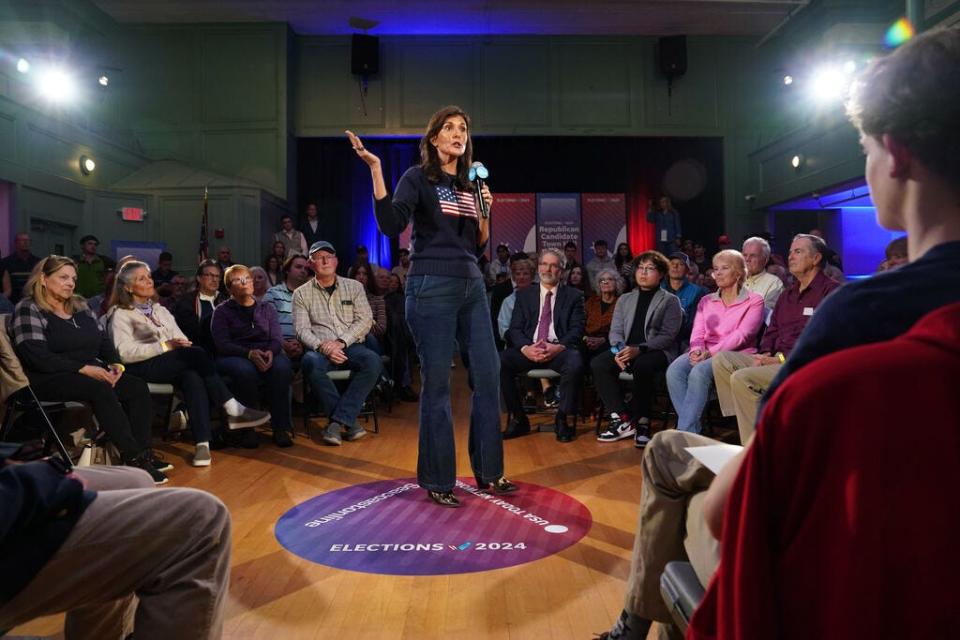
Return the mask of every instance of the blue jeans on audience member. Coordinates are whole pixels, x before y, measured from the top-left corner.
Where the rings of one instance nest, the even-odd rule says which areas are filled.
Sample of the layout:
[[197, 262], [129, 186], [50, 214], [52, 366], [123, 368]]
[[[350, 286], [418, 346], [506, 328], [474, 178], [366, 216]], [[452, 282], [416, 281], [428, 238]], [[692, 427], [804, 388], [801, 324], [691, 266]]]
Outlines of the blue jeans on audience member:
[[[303, 377], [310, 382], [311, 388], [319, 402], [321, 413], [344, 426], [354, 427], [363, 403], [376, 384], [382, 369], [382, 362], [379, 355], [362, 344], [357, 343], [349, 346], [344, 351], [348, 359], [341, 365], [335, 365], [327, 357], [316, 351], [305, 351], [301, 363]], [[328, 378], [327, 372], [335, 369], [348, 369], [353, 372], [342, 397], [334, 382]]]
[[238, 401], [247, 406], [254, 407], [259, 405], [259, 389], [261, 384], [265, 385], [269, 402], [269, 410], [271, 414], [271, 424], [274, 431], [292, 430], [291, 409], [291, 396], [290, 391], [293, 377], [291, 363], [287, 356], [282, 351], [274, 355], [271, 368], [262, 374], [251, 361], [245, 358], [234, 356], [217, 358], [216, 362], [218, 374], [229, 379], [229, 387]]
[[383, 351], [380, 340], [372, 333], [368, 333], [364, 341], [364, 346], [368, 349], [374, 352], [378, 355], [383, 355]]
[[700, 433], [702, 429], [700, 419], [708, 398], [710, 389], [713, 383], [713, 374], [712, 363], [709, 358], [694, 365], [689, 364], [689, 353], [683, 353], [670, 364], [666, 373], [666, 378], [670, 397], [678, 416], [678, 430], [696, 433]]
[[451, 362], [457, 342], [468, 358], [472, 395], [468, 451], [474, 476], [482, 483], [494, 482], [503, 476], [503, 450], [499, 411], [499, 358], [495, 345], [483, 280], [432, 275], [412, 275], [407, 280], [405, 304], [406, 317], [421, 363], [421, 387], [419, 428], [418, 483], [426, 489], [441, 492], [452, 491], [456, 481], [456, 460], [450, 392]]

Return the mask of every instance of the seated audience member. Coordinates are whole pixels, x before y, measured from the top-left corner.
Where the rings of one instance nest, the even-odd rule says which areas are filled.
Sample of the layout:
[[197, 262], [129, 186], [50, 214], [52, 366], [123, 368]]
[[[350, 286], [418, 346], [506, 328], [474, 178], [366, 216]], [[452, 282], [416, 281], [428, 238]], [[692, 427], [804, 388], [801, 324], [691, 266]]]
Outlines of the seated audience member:
[[620, 273], [610, 269], [603, 269], [598, 275], [597, 289], [599, 294], [586, 299], [584, 306], [586, 320], [583, 340], [585, 349], [585, 361], [589, 362], [599, 354], [608, 351], [611, 345], [608, 340], [618, 298], [622, 292]]
[[401, 276], [381, 268], [378, 272], [380, 288], [386, 291], [384, 298], [387, 316], [387, 342], [386, 351], [390, 358], [390, 376], [399, 386], [396, 395], [402, 402], [418, 402], [419, 394], [413, 390], [410, 364], [414, 343], [405, 319], [405, 298]]
[[[610, 418], [610, 426], [597, 436], [600, 442], [612, 442], [634, 436], [636, 448], [645, 447], [650, 438], [649, 421], [655, 375], [665, 370], [678, 353], [678, 336], [681, 328], [683, 312], [678, 298], [661, 287], [661, 282], [667, 275], [670, 268], [666, 257], [656, 251], [648, 251], [638, 255], [635, 276], [636, 288], [618, 299], [609, 332], [610, 343], [619, 350], [615, 354], [608, 348], [591, 361], [594, 382]], [[623, 370], [633, 375], [632, 394], [632, 408], [627, 408], [618, 378]]]
[[168, 295], [159, 295], [158, 302], [172, 312], [173, 309], [186, 292], [187, 285], [187, 281], [182, 275], [178, 274], [171, 280], [168, 291]]
[[511, 262], [511, 276], [514, 287], [514, 291], [503, 300], [498, 317], [498, 336], [505, 340], [509, 329], [516, 301], [516, 292], [529, 286], [533, 283], [533, 275], [535, 270], [534, 261], [527, 259], [519, 259]]
[[363, 286], [371, 312], [373, 320], [373, 324], [365, 340], [365, 346], [379, 355], [383, 355], [383, 344], [387, 328], [387, 320], [385, 303], [368, 266], [362, 263], [355, 268], [353, 278]]
[[[492, 325], [494, 329], [495, 340], [498, 350], [502, 350], [503, 346], [499, 331], [497, 331], [499, 317], [502, 305], [505, 299], [514, 291], [515, 285], [511, 278], [501, 283], [495, 285], [490, 292], [490, 300]], [[529, 256], [523, 252], [518, 252], [510, 255], [511, 271], [513, 263], [522, 259], [529, 259]]]
[[[356, 422], [363, 403], [376, 384], [382, 370], [382, 362], [378, 355], [362, 344], [373, 323], [371, 311], [362, 285], [357, 281], [336, 276], [337, 262], [336, 249], [327, 241], [317, 241], [311, 248], [310, 257], [316, 276], [294, 292], [292, 303], [295, 330], [305, 349], [302, 361], [302, 370], [319, 402], [321, 412], [330, 419], [322, 439], [330, 446], [340, 446], [342, 442], [341, 432], [346, 429], [345, 439], [352, 441], [362, 438], [367, 432]], [[326, 373], [333, 369], [350, 369], [352, 375], [342, 396]]]
[[[777, 387], [820, 358], [848, 348], [897, 338], [929, 312], [960, 301], [960, 179], [955, 161], [960, 144], [960, 129], [954, 115], [960, 107], [960, 82], [950, 82], [960, 68], [960, 28], [926, 32], [868, 66], [854, 85], [847, 111], [860, 134], [866, 157], [866, 177], [877, 206], [877, 220], [885, 229], [907, 231], [909, 263], [891, 272], [844, 284], [822, 302], [764, 397], [774, 396]], [[670, 431], [655, 435], [645, 453], [642, 469], [644, 489], [625, 608], [617, 624], [605, 638], [639, 638], [645, 635], [651, 619], [671, 620], [659, 592], [659, 578], [667, 561], [685, 559], [685, 547], [702, 583], [707, 584], [713, 568], [701, 560], [713, 555], [701, 530], [703, 494], [713, 476], [684, 449], [712, 442], [700, 436]], [[926, 377], [874, 377], [856, 354], [856, 384], [874, 382], [870, 406], [883, 397], [895, 397], [915, 414], [921, 404], [903, 403], [904, 385], [915, 379], [924, 386]], [[836, 411], [854, 412], [875, 430], [877, 422], [863, 402], [806, 403], [806, 410], [829, 410], [830, 439], [844, 416]], [[937, 380], [951, 384], [954, 378], [941, 369], [919, 368], [913, 347], [910, 365], [900, 365], [899, 371], [935, 371]], [[932, 611], [953, 612], [951, 605], [935, 606], [925, 599], [922, 613], [908, 612], [913, 622]], [[896, 379], [897, 392], [885, 394], [879, 383]], [[884, 415], [882, 421], [916, 422], [916, 416], [903, 418]], [[919, 130], [914, 126], [918, 112], [931, 127]], [[859, 624], [867, 614], [853, 610], [848, 620]], [[819, 442], [815, 442], [821, 466], [829, 463]], [[925, 468], [954, 469], [953, 463], [932, 466], [924, 459]], [[836, 454], [863, 461], [841, 446]], [[688, 524], [686, 542], [678, 538], [685, 520]], [[890, 504], [904, 504], [903, 500], [886, 501], [881, 511], [886, 514]], [[847, 435], [857, 438], [860, 452], [865, 442], [857, 431]], [[931, 451], [953, 451], [956, 447], [935, 445]], [[814, 425], [801, 410], [802, 428]], [[799, 400], [793, 393], [778, 397], [778, 401]], [[908, 484], [901, 484], [912, 498], [919, 494]], [[942, 330], [939, 337], [925, 340], [927, 346], [948, 333]], [[846, 638], [847, 629], [840, 627], [835, 635]], [[923, 619], [944, 628], [933, 616]], [[915, 522], [912, 516], [890, 522]], [[769, 429], [766, 437], [774, 437], [776, 427]], [[920, 560], [915, 566], [937, 565]], [[889, 100], [892, 94], [910, 99]], [[917, 477], [907, 468], [905, 478]], [[930, 636], [920, 627], [918, 637]], [[887, 457], [878, 456], [887, 470]], [[700, 627], [695, 617], [693, 634]], [[756, 610], [771, 613], [768, 606]], [[722, 506], [720, 497], [711, 502]], [[929, 473], [920, 474], [927, 483]], [[942, 558], [939, 548], [930, 547]], [[914, 593], [930, 595], [922, 589]], [[951, 595], [950, 590], [936, 592]]]
[[509, 259], [509, 247], [505, 244], [501, 243], [496, 248], [496, 257], [487, 266], [484, 272], [487, 287], [490, 288], [496, 283], [498, 274], [509, 275], [510, 268]]
[[[565, 262], [568, 272], [572, 272], [575, 267], [582, 267], [581, 263], [578, 261], [579, 253], [577, 243], [571, 240], [565, 243], [563, 250], [566, 262]], [[584, 278], [586, 274], [584, 270]]]
[[280, 447], [292, 446], [291, 396], [292, 370], [290, 360], [281, 349], [282, 337], [276, 311], [272, 305], [257, 302], [253, 295], [253, 282], [249, 269], [243, 265], [233, 265], [223, 274], [231, 297], [215, 309], [211, 321], [211, 330], [217, 354], [216, 363], [218, 372], [228, 379], [236, 397], [247, 406], [257, 404], [261, 384], [266, 385], [274, 443]]
[[261, 302], [270, 285], [265, 271], [262, 267], [254, 266], [249, 269], [251, 276], [253, 279], [254, 292], [253, 294], [256, 301]]
[[713, 379], [711, 356], [722, 351], [756, 352], [756, 335], [763, 321], [763, 298], [742, 286], [746, 276], [746, 266], [742, 254], [734, 250], [724, 250], [713, 257], [714, 274], [719, 290], [702, 298], [698, 306], [691, 335], [689, 350], [674, 360], [668, 368], [666, 377], [670, 397], [678, 416], [678, 430], [696, 433], [701, 431], [700, 419]]
[[207, 259], [199, 264], [191, 289], [174, 305], [173, 314], [179, 328], [193, 345], [198, 345], [212, 355], [216, 352], [210, 329], [210, 323], [214, 309], [228, 298], [219, 291], [221, 272], [217, 260]]
[[632, 290], [634, 283], [634, 264], [633, 255], [629, 246], [627, 243], [620, 243], [617, 247], [614, 258], [615, 268], [621, 280], [624, 292]]
[[107, 313], [114, 286], [116, 269], [112, 266], [104, 270], [104, 291], [88, 298], [86, 302], [89, 310], [99, 319]]
[[718, 239], [718, 252], [721, 251], [727, 250], [732, 248], [732, 244], [730, 239], [727, 234], [722, 234]]
[[[285, 259], [275, 256], [277, 255], [269, 254], [264, 261], [263, 268], [267, 276], [268, 288], [276, 286], [283, 283], [284, 279], [282, 272], [282, 267]], [[303, 254], [294, 254], [298, 256]]]
[[787, 269], [777, 264], [771, 264], [767, 266], [766, 271], [771, 274], [779, 278], [783, 283], [785, 288], [790, 286], [792, 279]]
[[571, 442], [575, 436], [575, 429], [568, 422], [574, 411], [577, 394], [583, 374], [583, 360], [578, 348], [584, 332], [585, 320], [582, 293], [573, 288], [558, 286], [563, 269], [563, 256], [558, 250], [548, 249], [541, 252], [538, 268], [541, 285], [517, 291], [515, 305], [506, 342], [511, 345], [501, 353], [501, 390], [506, 408], [511, 418], [503, 438], [511, 438], [529, 433], [530, 426], [522, 407], [519, 389], [515, 379], [517, 374], [536, 368], [550, 368], [560, 373], [559, 405], [556, 417], [556, 439], [561, 442]]
[[687, 255], [682, 252], [675, 252], [669, 256], [669, 270], [668, 277], [664, 279], [661, 286], [668, 292], [678, 297], [683, 311], [683, 321], [678, 338], [681, 344], [688, 342], [699, 302], [707, 294], [706, 290], [691, 281], [688, 276], [691, 268], [697, 268], [691, 264]]
[[282, 336], [282, 341], [281, 345], [284, 352], [291, 361], [299, 361], [303, 353], [303, 346], [297, 338], [292, 316], [292, 299], [294, 291], [308, 280], [307, 268], [307, 259], [302, 255], [293, 255], [285, 261], [282, 268], [283, 280], [280, 284], [270, 288], [264, 296], [262, 302], [273, 306], [277, 314]]
[[694, 242], [694, 252], [690, 262], [697, 267], [698, 275], [702, 275], [707, 270], [711, 268], [711, 262], [706, 254], [706, 250], [703, 244], [698, 242]]
[[153, 302], [155, 291], [149, 268], [144, 262], [130, 261], [123, 265], [117, 275], [108, 323], [114, 344], [129, 373], [148, 382], [172, 384], [182, 391], [188, 415], [188, 425], [195, 438], [194, 466], [209, 466], [211, 462], [210, 445], [211, 434], [210, 405], [221, 407], [227, 414], [230, 427], [234, 429], [259, 426], [270, 419], [270, 414], [248, 408], [237, 402], [217, 374], [215, 365], [210, 355], [200, 347], [194, 346], [178, 327], [174, 318], [166, 308]]
[[825, 243], [817, 236], [802, 234], [793, 238], [788, 259], [795, 282], [779, 298], [761, 342], [759, 355], [733, 351], [721, 351], [712, 358], [713, 374], [722, 413], [726, 416], [736, 415], [742, 444], [746, 443], [753, 432], [761, 397], [786, 360], [804, 328], [826, 296], [841, 285], [823, 274]]
[[281, 217], [281, 229], [274, 234], [274, 243], [283, 243], [285, 251], [285, 257], [289, 257], [296, 254], [304, 255], [307, 251], [308, 247], [304, 235], [294, 227], [294, 222], [292, 216], [286, 214]]
[[596, 283], [599, 272], [605, 268], [609, 268], [619, 272], [615, 260], [609, 255], [607, 242], [603, 239], [599, 239], [594, 242], [593, 246], [595, 257], [585, 264], [588, 275], [588, 281], [591, 283]]
[[368, 268], [368, 273], [373, 273], [376, 268], [379, 266], [369, 261], [369, 252], [366, 246], [362, 244], [356, 246], [354, 262], [348, 270], [347, 278], [353, 278], [354, 270], [360, 265], [364, 265]]
[[[702, 604], [693, 617], [689, 638], [835, 638], [946, 637], [954, 634], [959, 599], [951, 585], [960, 566], [955, 557], [955, 536], [960, 524], [960, 512], [927, 490], [931, 486], [953, 486], [960, 466], [960, 431], [956, 429], [960, 403], [955, 384], [960, 378], [960, 303], [929, 313], [904, 335], [892, 341], [852, 348], [825, 356], [790, 377], [769, 401], [750, 447], [724, 468], [708, 490], [703, 509], [707, 524], [720, 541], [720, 563]], [[918, 424], [924, 425], [922, 454], [906, 455], [901, 438], [878, 437], [877, 424]], [[914, 540], [909, 552], [889, 553], [891, 540]], [[823, 593], [816, 607], [802, 606], [811, 593]], [[897, 480], [891, 483], [891, 467], [896, 466]]]
[[154, 284], [158, 289], [165, 285], [169, 284], [178, 273], [172, 269], [173, 256], [169, 251], [164, 251], [159, 254], [157, 268], [153, 270], [152, 275]]
[[885, 249], [885, 258], [884, 262], [885, 268], [880, 270], [892, 270], [909, 262], [908, 255], [907, 239], [905, 235], [890, 242]]
[[275, 241], [272, 246], [271, 255], [275, 256], [281, 263], [286, 260], [286, 245], [281, 241]]
[[229, 579], [231, 528], [229, 512], [220, 500], [207, 492], [183, 488], [155, 490], [150, 477], [138, 468], [90, 466], [67, 471], [56, 460], [15, 461], [0, 453], [0, 549], [0, 575], [0, 629], [6, 630], [40, 617], [65, 612], [65, 638], [122, 638], [131, 636], [205, 640], [221, 637]]
[[[217, 256], [217, 265], [219, 268], [221, 274], [225, 273], [227, 269], [235, 264], [232, 259], [231, 247], [223, 245], [218, 248]], [[220, 290], [225, 296], [228, 295], [226, 285], [221, 278], [221, 280], [219, 284]]]
[[585, 271], [582, 266], [576, 265], [568, 270], [566, 281], [566, 285], [576, 289], [580, 290], [586, 300], [591, 296], [593, 290], [590, 283], [587, 280]]
[[76, 266], [72, 259], [60, 256], [49, 256], [38, 263], [26, 286], [24, 298], [17, 304], [12, 322], [13, 347], [39, 400], [56, 402], [75, 401], [89, 402], [99, 425], [117, 448], [125, 465], [138, 467], [148, 472], [157, 485], [168, 481], [162, 470], [173, 468], [152, 453], [151, 443], [152, 404], [146, 381], [127, 373], [108, 335], [103, 332], [82, 298], [74, 294], [77, 275]]
[[747, 276], [744, 282], [745, 288], [761, 296], [764, 301], [764, 306], [768, 313], [772, 310], [784, 287], [783, 282], [777, 277], [766, 272], [766, 267], [769, 261], [771, 250], [769, 243], [763, 238], [754, 236], [744, 241], [743, 246], [743, 254], [747, 267]]
[[396, 275], [405, 280], [410, 267], [410, 251], [406, 248], [400, 248], [398, 251], [398, 256], [399, 264], [392, 269], [391, 273]]

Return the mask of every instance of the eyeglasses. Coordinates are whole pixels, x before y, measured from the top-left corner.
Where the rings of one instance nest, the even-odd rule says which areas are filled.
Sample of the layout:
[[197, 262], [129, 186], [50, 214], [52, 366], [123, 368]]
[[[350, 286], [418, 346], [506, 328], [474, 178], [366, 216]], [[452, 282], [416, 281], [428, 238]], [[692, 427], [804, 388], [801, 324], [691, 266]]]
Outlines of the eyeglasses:
[[614, 282], [614, 279], [610, 278], [600, 278], [598, 281], [598, 282], [603, 283], [607, 283]]
[[241, 276], [241, 277], [233, 279], [231, 284], [235, 285], [239, 284], [240, 285], [246, 285], [252, 279], [246, 276]]

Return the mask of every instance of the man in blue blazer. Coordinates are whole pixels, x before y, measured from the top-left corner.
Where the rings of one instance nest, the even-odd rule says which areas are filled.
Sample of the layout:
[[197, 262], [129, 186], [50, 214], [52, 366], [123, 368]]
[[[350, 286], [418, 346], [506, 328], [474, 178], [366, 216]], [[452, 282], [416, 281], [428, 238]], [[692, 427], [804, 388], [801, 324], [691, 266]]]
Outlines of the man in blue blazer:
[[556, 370], [561, 376], [559, 387], [559, 407], [556, 416], [556, 439], [561, 442], [571, 442], [575, 435], [573, 427], [568, 424], [568, 416], [573, 414], [575, 397], [583, 375], [583, 361], [578, 348], [585, 330], [585, 314], [582, 292], [571, 287], [560, 286], [564, 257], [559, 250], [547, 249], [542, 251], [538, 261], [539, 285], [516, 291], [516, 301], [506, 342], [512, 346], [501, 353], [501, 389], [510, 418], [504, 437], [508, 439], [529, 433], [529, 422], [522, 408], [520, 393], [515, 378], [520, 373], [534, 369], [544, 368]]

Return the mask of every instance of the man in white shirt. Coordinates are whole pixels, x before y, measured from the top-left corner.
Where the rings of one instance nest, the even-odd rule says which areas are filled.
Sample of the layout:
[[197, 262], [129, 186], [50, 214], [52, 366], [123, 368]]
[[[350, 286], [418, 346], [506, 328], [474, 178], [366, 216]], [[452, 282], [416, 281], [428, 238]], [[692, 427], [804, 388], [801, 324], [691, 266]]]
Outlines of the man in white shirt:
[[771, 250], [769, 243], [763, 238], [754, 236], [744, 241], [742, 251], [747, 267], [747, 276], [744, 283], [745, 288], [761, 296], [764, 300], [765, 311], [768, 315], [772, 310], [783, 289], [783, 282], [776, 276], [765, 271], [770, 258]]

